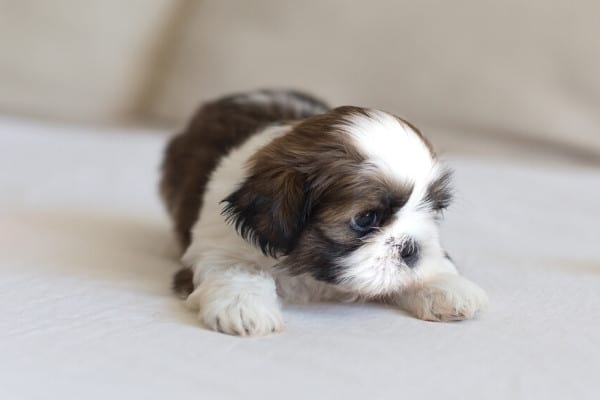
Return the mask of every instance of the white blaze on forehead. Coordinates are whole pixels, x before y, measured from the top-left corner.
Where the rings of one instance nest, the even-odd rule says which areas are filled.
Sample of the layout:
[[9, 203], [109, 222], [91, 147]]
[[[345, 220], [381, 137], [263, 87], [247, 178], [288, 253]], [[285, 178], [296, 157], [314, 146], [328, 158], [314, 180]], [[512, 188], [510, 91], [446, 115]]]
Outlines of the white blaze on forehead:
[[369, 116], [358, 114], [353, 115], [347, 118], [347, 123], [342, 127], [355, 141], [358, 147], [367, 158], [369, 163], [374, 165], [387, 175], [392, 177], [402, 182], [411, 182], [416, 183], [425, 181], [432, 173], [436, 163], [427, 146], [418, 134], [408, 125], [391, 115], [377, 110], [365, 110]]

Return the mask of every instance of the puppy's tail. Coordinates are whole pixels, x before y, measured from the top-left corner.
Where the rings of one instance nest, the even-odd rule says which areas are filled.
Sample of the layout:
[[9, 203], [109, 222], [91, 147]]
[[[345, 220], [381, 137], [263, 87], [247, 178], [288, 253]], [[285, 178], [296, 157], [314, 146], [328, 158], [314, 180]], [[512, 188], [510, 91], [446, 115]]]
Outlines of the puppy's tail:
[[172, 284], [172, 288], [175, 293], [179, 296], [185, 299], [192, 293], [194, 289], [193, 276], [193, 272], [190, 268], [184, 267], [177, 271], [173, 278]]

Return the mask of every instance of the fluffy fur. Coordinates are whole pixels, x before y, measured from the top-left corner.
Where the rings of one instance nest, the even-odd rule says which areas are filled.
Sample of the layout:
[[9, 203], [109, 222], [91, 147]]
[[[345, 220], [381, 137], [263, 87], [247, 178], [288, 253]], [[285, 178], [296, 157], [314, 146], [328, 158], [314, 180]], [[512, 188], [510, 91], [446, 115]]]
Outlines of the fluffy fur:
[[176, 289], [189, 295], [186, 302], [198, 311], [201, 320], [208, 328], [235, 335], [261, 335], [282, 330], [284, 325], [279, 302], [340, 301], [381, 301], [401, 307], [421, 319], [443, 321], [471, 318], [487, 304], [487, 298], [482, 290], [459, 274], [441, 245], [438, 230], [440, 213], [449, 205], [451, 198], [450, 172], [439, 162], [431, 146], [417, 129], [402, 119], [381, 111], [349, 106], [330, 109], [319, 100], [297, 92], [261, 91], [232, 96], [209, 103], [200, 109], [186, 130], [171, 141], [165, 156], [161, 189], [185, 252], [182, 259], [187, 269], [175, 276]]

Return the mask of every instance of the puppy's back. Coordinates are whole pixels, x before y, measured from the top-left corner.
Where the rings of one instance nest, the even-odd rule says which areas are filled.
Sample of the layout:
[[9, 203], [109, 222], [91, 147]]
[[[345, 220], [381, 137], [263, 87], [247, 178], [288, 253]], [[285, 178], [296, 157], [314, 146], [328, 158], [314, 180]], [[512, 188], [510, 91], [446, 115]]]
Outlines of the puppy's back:
[[190, 231], [196, 221], [203, 203], [203, 196], [210, 174], [224, 155], [241, 144], [248, 138], [265, 126], [286, 121], [301, 119], [328, 111], [328, 106], [321, 101], [303, 93], [292, 91], [261, 90], [247, 93], [233, 95], [207, 103], [200, 108], [182, 133], [172, 138], [166, 149], [162, 167], [162, 175], [160, 186], [162, 197], [174, 223], [174, 230], [183, 249], [187, 248], [191, 240]]

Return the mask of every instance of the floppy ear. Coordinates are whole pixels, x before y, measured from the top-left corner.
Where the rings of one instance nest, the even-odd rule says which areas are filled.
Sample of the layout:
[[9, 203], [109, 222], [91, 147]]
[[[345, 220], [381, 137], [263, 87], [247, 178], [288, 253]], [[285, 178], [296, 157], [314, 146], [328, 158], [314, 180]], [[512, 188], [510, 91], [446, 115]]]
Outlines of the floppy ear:
[[272, 150], [272, 144], [264, 150], [253, 157], [250, 161], [250, 173], [241, 186], [222, 201], [226, 204], [223, 210], [228, 222], [232, 223], [243, 238], [260, 248], [263, 253], [275, 257], [288, 254], [292, 250], [306, 223], [310, 212], [310, 202], [305, 190], [305, 176], [294, 168], [294, 162], [283, 154]]

